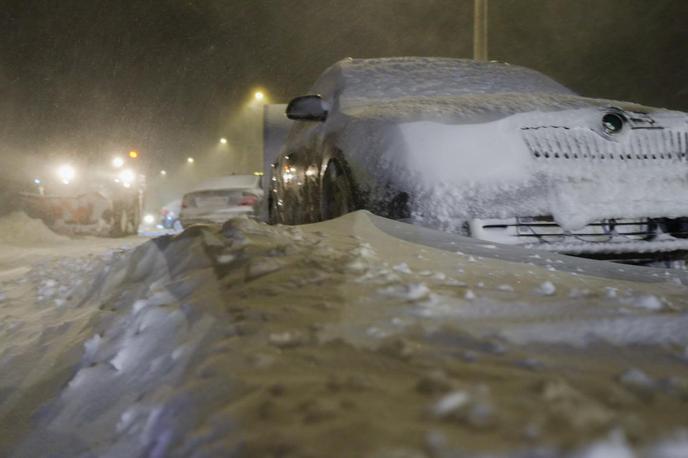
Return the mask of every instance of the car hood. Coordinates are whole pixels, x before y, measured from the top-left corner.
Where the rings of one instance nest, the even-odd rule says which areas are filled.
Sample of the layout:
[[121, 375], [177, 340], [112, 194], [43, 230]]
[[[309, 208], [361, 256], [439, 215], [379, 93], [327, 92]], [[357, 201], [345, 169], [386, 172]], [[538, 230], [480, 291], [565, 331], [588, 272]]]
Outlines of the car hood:
[[654, 112], [658, 109], [629, 102], [584, 97], [573, 94], [541, 93], [478, 93], [459, 96], [427, 97], [418, 96], [390, 99], [343, 98], [339, 102], [338, 113], [349, 118], [398, 123], [423, 120], [447, 123], [469, 123], [490, 122], [519, 113], [532, 112], [547, 112], [591, 108], [618, 107], [627, 111]]

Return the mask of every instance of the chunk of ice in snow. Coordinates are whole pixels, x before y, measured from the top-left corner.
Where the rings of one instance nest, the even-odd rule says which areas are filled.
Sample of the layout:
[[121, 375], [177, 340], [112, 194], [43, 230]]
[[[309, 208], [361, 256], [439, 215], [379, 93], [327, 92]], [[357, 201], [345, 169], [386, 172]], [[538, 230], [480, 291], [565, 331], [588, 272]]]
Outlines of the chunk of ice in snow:
[[611, 298], [616, 298], [618, 295], [618, 289], [613, 287], [605, 287], [605, 293], [606, 297]]
[[434, 405], [432, 409], [433, 414], [438, 417], [445, 417], [467, 405], [470, 400], [469, 394], [464, 391], [454, 391], [439, 399]]
[[437, 280], [442, 281], [446, 279], [446, 274], [445, 274], [442, 272], [437, 272], [432, 275], [433, 280], [434, 279]]
[[544, 281], [536, 290], [536, 294], [547, 296], [554, 295], [556, 291], [556, 286], [550, 281]]
[[653, 295], [643, 295], [633, 300], [632, 304], [638, 307], [654, 311], [662, 310], [665, 305], [663, 301], [659, 298]]
[[376, 257], [376, 253], [369, 243], [363, 243], [353, 250], [353, 255], [368, 259]]
[[302, 343], [302, 338], [301, 334], [286, 331], [281, 333], [273, 333], [269, 335], [269, 343], [279, 348], [285, 348], [297, 346]]
[[84, 343], [85, 353], [85, 358], [91, 358], [96, 352], [100, 346], [100, 344], [103, 340], [100, 334], [96, 334]]
[[630, 447], [627, 442], [624, 435], [621, 431], [615, 430], [606, 438], [584, 447], [580, 450], [572, 455], [573, 458], [636, 458], [636, 455]]
[[426, 298], [431, 294], [429, 289], [424, 283], [410, 283], [401, 285], [393, 286], [379, 290], [381, 294], [393, 297], [410, 301], [420, 300], [421, 299]]
[[650, 388], [654, 386], [654, 383], [653, 379], [640, 369], [632, 368], [622, 373], [618, 380], [623, 384], [630, 387], [643, 388]]
[[132, 306], [134, 314], [138, 313], [141, 310], [148, 305], [148, 301], [144, 300], [136, 300]]
[[398, 272], [407, 274], [411, 274], [412, 272], [407, 263], [400, 263], [400, 264], [393, 266], [393, 270], [397, 271]]
[[232, 262], [236, 259], [236, 255], [229, 253], [225, 253], [227, 254], [222, 254], [217, 257], [216, 259], [219, 264], [228, 264]]
[[466, 300], [472, 300], [476, 299], [476, 295], [475, 294], [471, 289], [467, 289], [464, 296]]
[[508, 292], [513, 292], [514, 290], [514, 289], [511, 285], [507, 284], [502, 284], [497, 287], [498, 290]]

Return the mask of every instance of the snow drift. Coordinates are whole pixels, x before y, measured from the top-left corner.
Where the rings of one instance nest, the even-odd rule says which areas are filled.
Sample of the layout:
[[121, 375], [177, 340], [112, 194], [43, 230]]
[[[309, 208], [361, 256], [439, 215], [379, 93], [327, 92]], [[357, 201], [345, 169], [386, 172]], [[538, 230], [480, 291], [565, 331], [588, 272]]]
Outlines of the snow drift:
[[[555, 255], [535, 266], [535, 252], [517, 249], [520, 263], [499, 260], [501, 247], [476, 246], [476, 241], [453, 236], [451, 249], [436, 249], [389, 236], [381, 222], [364, 211], [331, 221], [303, 227], [271, 227], [246, 219], [233, 220], [222, 226], [193, 227], [176, 236], [159, 237], [128, 252], [115, 252], [66, 265], [54, 260], [34, 268], [28, 282], [0, 284], [8, 296], [0, 310], [13, 316], [1, 321], [0, 342], [13, 344], [0, 349], [0, 432], [0, 447], [17, 457], [228, 456], [442, 456], [460, 453], [470, 456], [554, 456], [602, 447], [644, 451], [684, 447], [672, 434], [685, 425], [686, 369], [682, 360], [687, 334], [669, 324], [686, 320], [686, 289], [670, 272], [629, 267], [628, 280], [611, 279], [619, 266], [600, 262], [599, 276], [585, 275], [591, 261], [581, 261], [573, 271], [557, 270], [566, 263]], [[87, 281], [63, 293], [64, 302], [38, 301], [38, 312], [22, 313], [22, 300], [49, 277], [57, 288], [77, 272]], [[596, 323], [614, 321], [617, 333], [609, 341]], [[562, 328], [581, 329], [576, 335], [558, 332]], [[636, 333], [645, 323], [656, 332]]]
[[61, 242], [70, 240], [68, 238], [57, 234], [51, 230], [39, 219], [31, 218], [21, 211], [16, 211], [0, 218], [0, 243], [35, 244], [45, 244]]

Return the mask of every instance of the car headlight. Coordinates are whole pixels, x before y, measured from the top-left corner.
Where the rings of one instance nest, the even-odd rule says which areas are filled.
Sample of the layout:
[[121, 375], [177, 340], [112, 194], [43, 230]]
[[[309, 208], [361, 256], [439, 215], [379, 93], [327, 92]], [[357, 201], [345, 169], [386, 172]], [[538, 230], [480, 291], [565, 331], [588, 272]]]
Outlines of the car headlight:
[[129, 169], [128, 169], [121, 171], [118, 177], [120, 182], [127, 187], [131, 185], [135, 180], [136, 177], [134, 172]]
[[620, 133], [623, 129], [624, 125], [626, 121], [625, 117], [620, 113], [616, 111], [611, 111], [602, 116], [602, 122], [603, 128], [605, 133], [611, 135]]
[[66, 164], [61, 166], [57, 169], [57, 174], [59, 178], [64, 184], [68, 184], [75, 178], [76, 174], [76, 170], [70, 165]]

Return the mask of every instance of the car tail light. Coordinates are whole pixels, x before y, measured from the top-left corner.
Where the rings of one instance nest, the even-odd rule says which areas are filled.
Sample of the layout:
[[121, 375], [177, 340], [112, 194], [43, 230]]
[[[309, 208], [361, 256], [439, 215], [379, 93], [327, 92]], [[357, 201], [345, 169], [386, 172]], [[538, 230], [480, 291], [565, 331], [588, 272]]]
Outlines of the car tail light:
[[256, 195], [250, 194], [244, 194], [241, 199], [239, 205], [242, 206], [254, 206], [258, 200]]

